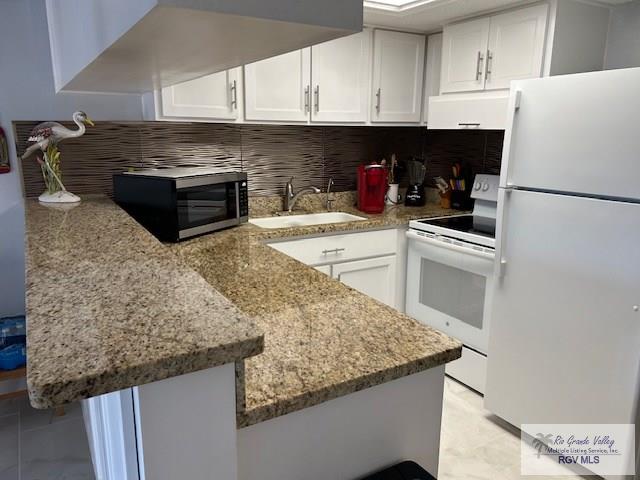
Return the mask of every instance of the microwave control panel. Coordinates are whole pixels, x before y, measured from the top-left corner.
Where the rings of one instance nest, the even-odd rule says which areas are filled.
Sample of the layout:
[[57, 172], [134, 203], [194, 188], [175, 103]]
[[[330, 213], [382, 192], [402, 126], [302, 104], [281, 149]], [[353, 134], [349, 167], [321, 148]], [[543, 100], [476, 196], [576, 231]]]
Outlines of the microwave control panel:
[[248, 217], [249, 213], [248, 202], [248, 183], [246, 179], [242, 181], [238, 182], [239, 190], [239, 217]]

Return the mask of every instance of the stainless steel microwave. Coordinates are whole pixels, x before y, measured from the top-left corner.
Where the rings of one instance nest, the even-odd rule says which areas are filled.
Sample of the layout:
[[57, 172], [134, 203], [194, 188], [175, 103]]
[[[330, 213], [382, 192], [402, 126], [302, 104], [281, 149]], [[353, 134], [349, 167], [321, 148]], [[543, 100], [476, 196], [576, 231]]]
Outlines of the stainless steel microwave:
[[115, 174], [113, 178], [115, 202], [119, 205], [160, 240], [176, 242], [202, 234], [238, 225], [248, 220], [248, 197], [247, 174], [240, 172], [221, 172], [201, 167], [148, 169]]

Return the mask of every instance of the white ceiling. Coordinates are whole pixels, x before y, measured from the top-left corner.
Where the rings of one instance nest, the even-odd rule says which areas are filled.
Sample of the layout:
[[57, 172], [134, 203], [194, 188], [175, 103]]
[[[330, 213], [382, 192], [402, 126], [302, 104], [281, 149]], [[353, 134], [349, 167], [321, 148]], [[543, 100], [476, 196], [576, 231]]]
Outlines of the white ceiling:
[[[525, 3], [531, 3], [521, 0], [364, 0], [364, 23], [368, 25], [380, 26], [411, 31], [425, 32], [427, 33], [441, 30], [442, 26], [456, 20], [480, 14], [487, 13]], [[635, 0], [599, 0], [593, 3], [613, 5], [618, 5]]]

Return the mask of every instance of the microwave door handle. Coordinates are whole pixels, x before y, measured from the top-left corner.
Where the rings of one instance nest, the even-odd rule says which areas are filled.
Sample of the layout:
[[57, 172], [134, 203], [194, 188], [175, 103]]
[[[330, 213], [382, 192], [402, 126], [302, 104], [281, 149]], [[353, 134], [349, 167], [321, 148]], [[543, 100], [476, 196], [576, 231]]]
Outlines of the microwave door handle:
[[235, 190], [236, 214], [235, 216], [238, 221], [239, 224], [241, 215], [240, 210], [240, 182], [235, 181], [234, 184]]

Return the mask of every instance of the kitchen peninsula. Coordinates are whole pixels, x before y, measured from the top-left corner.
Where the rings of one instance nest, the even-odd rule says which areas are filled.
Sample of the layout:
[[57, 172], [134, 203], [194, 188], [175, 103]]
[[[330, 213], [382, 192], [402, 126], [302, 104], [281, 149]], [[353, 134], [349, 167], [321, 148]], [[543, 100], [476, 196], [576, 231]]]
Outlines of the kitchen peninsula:
[[[48, 209], [33, 201], [27, 201], [27, 253], [28, 383], [32, 405], [43, 409], [82, 399], [95, 466], [106, 472], [120, 467], [112, 478], [214, 478], [219, 479], [354, 478], [409, 457], [437, 473], [444, 364], [459, 357], [461, 344], [263, 244], [268, 239], [316, 233], [403, 226], [412, 218], [448, 214], [434, 205], [408, 212], [402, 206], [360, 222], [272, 230], [246, 225], [173, 246], [162, 245], [108, 198], [88, 198], [71, 210]], [[349, 444], [350, 458], [342, 458], [343, 445]]]

